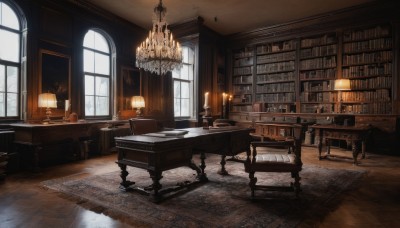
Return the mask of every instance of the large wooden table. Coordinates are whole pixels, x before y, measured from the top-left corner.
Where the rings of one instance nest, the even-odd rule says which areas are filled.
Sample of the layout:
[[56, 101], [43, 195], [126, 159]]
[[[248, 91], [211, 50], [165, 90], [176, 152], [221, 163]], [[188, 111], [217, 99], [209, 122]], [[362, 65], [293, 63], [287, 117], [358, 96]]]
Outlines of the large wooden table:
[[[331, 140], [343, 140], [350, 141], [352, 146], [353, 163], [356, 165], [358, 164], [357, 158], [360, 151], [359, 143], [361, 146], [362, 158], [365, 158], [366, 142], [367, 138], [370, 133], [372, 128], [368, 125], [362, 126], [344, 126], [331, 124], [329, 125], [315, 125], [309, 126], [317, 130], [316, 136], [317, 134], [320, 139], [318, 145], [318, 155], [319, 159], [325, 158], [331, 156], [330, 151], [330, 144]], [[321, 156], [323, 144], [323, 139], [325, 139], [325, 144], [327, 150], [325, 156]]]
[[[181, 136], [165, 136], [157, 133], [141, 135], [135, 135], [115, 138], [116, 144], [118, 151], [118, 159], [116, 162], [119, 166], [121, 170], [121, 179], [120, 188], [123, 190], [135, 190], [149, 195], [151, 201], [158, 202], [163, 198], [163, 194], [186, 187], [184, 184], [179, 186], [163, 190], [160, 181], [163, 171], [184, 166], [188, 166], [197, 172], [197, 182], [208, 181], [205, 171], [205, 153], [221, 154], [221, 167], [220, 174], [227, 174], [225, 167], [225, 160], [226, 156], [233, 156], [243, 152], [250, 150], [250, 143], [251, 139], [250, 134], [253, 130], [248, 128], [241, 128], [233, 126], [215, 129], [192, 128], [180, 129], [189, 132]], [[135, 183], [127, 180], [128, 173], [127, 166], [130, 166], [144, 169], [148, 171], [152, 180], [152, 185], [146, 188], [142, 188], [134, 186]], [[193, 163], [192, 156], [197, 153], [200, 154], [201, 163], [199, 166]]]

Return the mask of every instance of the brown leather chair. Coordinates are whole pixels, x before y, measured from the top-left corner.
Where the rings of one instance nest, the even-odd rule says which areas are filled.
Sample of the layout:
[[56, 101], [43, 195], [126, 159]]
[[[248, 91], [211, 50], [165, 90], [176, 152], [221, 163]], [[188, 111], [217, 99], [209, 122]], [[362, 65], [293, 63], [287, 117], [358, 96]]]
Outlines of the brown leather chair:
[[[299, 173], [302, 169], [301, 152], [301, 140], [295, 139], [290, 139], [286, 141], [267, 141], [261, 142], [257, 141], [251, 143], [252, 149], [252, 153], [247, 151], [247, 157], [245, 163], [245, 171], [249, 173], [250, 180], [249, 185], [251, 189], [251, 197], [254, 198], [254, 191], [257, 190], [276, 191], [277, 190], [294, 191], [297, 197], [301, 190], [300, 185], [300, 179]], [[255, 172], [286, 172], [291, 173], [291, 177], [294, 178], [294, 183], [291, 183], [290, 186], [275, 186], [257, 185], [257, 179], [255, 176]]]
[[137, 135], [155, 132], [162, 130], [158, 127], [158, 123], [157, 120], [153, 119], [138, 119], [134, 118], [129, 120], [131, 132], [133, 135]]

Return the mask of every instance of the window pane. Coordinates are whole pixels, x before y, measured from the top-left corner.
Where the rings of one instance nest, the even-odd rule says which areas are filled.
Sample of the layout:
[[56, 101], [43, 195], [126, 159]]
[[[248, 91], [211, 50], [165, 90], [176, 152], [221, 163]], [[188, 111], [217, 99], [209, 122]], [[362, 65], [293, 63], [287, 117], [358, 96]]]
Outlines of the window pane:
[[18, 68], [16, 67], [12, 67], [8, 66], [7, 69], [7, 92], [11, 92], [18, 93]]
[[94, 51], [84, 50], [84, 71], [87, 72], [94, 73]]
[[109, 113], [109, 98], [107, 97], [96, 97], [96, 115], [108, 115]]
[[179, 80], [180, 76], [180, 70], [174, 69], [172, 72], [172, 77], [174, 78], [178, 78]]
[[94, 31], [90, 30], [86, 33], [86, 34], [84, 38], [84, 41], [83, 46], [86, 47], [90, 48], [95, 49], [94, 40], [95, 40], [94, 37]]
[[190, 96], [189, 83], [185, 82], [181, 82], [181, 98], [189, 98]]
[[19, 62], [19, 41], [20, 43], [19, 35], [15, 33], [3, 30], [0, 30], [0, 59], [7, 60], [14, 62]]
[[95, 77], [91, 76], [86, 75], [85, 78], [85, 95], [94, 95], [94, 78]]
[[184, 64], [181, 69], [181, 79], [183, 79], [188, 80], [189, 78], [189, 66], [185, 64]]
[[0, 117], [4, 117], [5, 115], [5, 93], [0, 92]]
[[190, 48], [188, 48], [188, 63], [190, 64], [194, 64], [194, 51]]
[[181, 116], [187, 116], [191, 115], [189, 113], [189, 99], [181, 99]]
[[103, 35], [99, 34], [100, 33], [95, 32], [94, 43], [95, 41], [95, 47], [94, 49], [108, 53], [109, 53], [109, 46], [106, 40]]
[[94, 96], [85, 96], [85, 115], [89, 116], [93, 116], [94, 114]]
[[186, 47], [182, 47], [182, 51], [183, 63], [188, 63], [189, 59], [188, 52], [188, 48]]
[[95, 53], [95, 73], [107, 75], [111, 74], [110, 73], [110, 58], [109, 56], [97, 53]]
[[5, 92], [5, 67], [4, 65], [0, 65], [0, 92]]
[[174, 99], [174, 116], [180, 116], [180, 99]]
[[178, 81], [174, 81], [174, 97], [176, 98], [180, 98], [180, 82]]
[[96, 81], [95, 92], [96, 90], [95, 94], [99, 96], [108, 96], [109, 92], [109, 79], [107, 78], [100, 77], [96, 77]]
[[18, 94], [12, 93], [7, 93], [7, 116], [17, 116], [18, 114]]
[[0, 11], [1, 19], [0, 21], [3, 26], [18, 30], [20, 30], [19, 21], [16, 14], [14, 12], [9, 6], [3, 3], [0, 3]]

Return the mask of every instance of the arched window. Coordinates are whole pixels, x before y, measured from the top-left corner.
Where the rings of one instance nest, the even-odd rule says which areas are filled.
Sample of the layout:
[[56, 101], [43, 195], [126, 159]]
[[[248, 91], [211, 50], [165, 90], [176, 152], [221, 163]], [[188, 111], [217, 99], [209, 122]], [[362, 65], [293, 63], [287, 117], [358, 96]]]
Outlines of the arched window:
[[20, 72], [21, 66], [20, 62], [21, 58], [21, 27], [19, 18], [13, 9], [3, 1], [0, 1], [0, 119], [15, 118], [19, 116], [20, 78]]
[[103, 35], [98, 32], [90, 29], [85, 35], [83, 44], [84, 78], [85, 111], [85, 116], [88, 117], [110, 116], [110, 103], [111, 99], [110, 94], [111, 89], [110, 85], [111, 81], [111, 55], [109, 42], [107, 40]]

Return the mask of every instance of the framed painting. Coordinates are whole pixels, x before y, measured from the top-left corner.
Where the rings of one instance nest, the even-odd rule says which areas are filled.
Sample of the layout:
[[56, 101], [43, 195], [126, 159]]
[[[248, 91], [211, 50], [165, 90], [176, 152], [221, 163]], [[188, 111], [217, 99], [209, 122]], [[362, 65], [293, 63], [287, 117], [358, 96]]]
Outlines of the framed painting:
[[141, 82], [141, 78], [140, 71], [137, 69], [129, 67], [121, 67], [122, 85], [121, 87], [122, 89], [123, 106], [123, 110], [132, 110], [131, 101], [131, 97], [134, 96], [139, 96], [142, 94], [141, 87], [142, 89]]
[[68, 100], [70, 96], [70, 69], [71, 61], [69, 56], [62, 54], [46, 50], [40, 50], [40, 74], [39, 93], [52, 93], [56, 94], [57, 104], [57, 109], [65, 109], [65, 100]]

